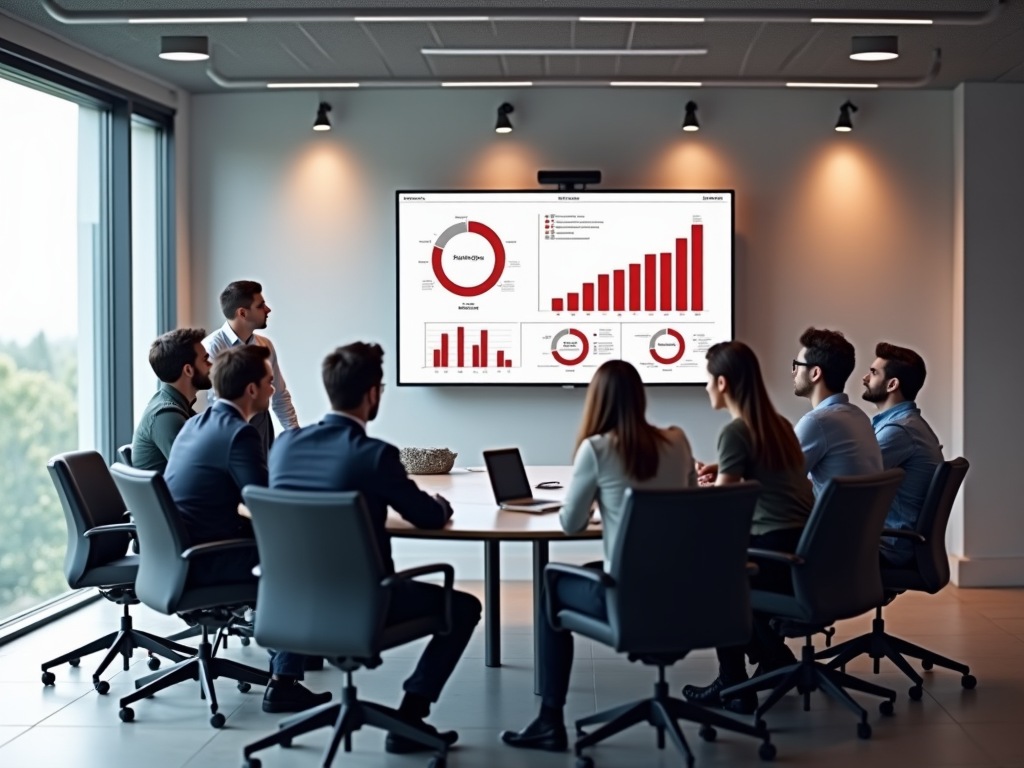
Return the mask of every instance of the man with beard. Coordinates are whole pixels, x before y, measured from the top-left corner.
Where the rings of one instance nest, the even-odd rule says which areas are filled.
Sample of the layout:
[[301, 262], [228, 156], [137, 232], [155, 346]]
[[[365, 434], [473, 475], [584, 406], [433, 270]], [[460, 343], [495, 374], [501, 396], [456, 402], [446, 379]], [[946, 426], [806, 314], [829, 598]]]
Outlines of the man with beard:
[[[448, 501], [439, 495], [429, 496], [407, 476], [396, 447], [367, 435], [367, 426], [377, 415], [383, 390], [383, 351], [379, 345], [358, 342], [337, 349], [326, 357], [322, 366], [323, 381], [332, 409], [318, 424], [287, 431], [278, 438], [270, 453], [270, 487], [306, 491], [356, 491], [362, 494], [375, 534], [376, 541], [386, 572], [394, 573], [389, 534], [385, 528], [389, 506], [416, 528], [441, 529], [453, 514]], [[451, 632], [433, 637], [425, 649], [412, 675], [404, 683], [405, 695], [398, 710], [407, 720], [423, 722], [465, 649], [481, 616], [481, 603], [471, 594], [455, 591], [451, 601]], [[400, 623], [439, 613], [445, 601], [442, 586], [402, 579], [391, 591], [386, 624]], [[397, 734], [388, 734], [385, 750], [392, 753], [424, 751], [424, 746]], [[454, 730], [439, 734], [450, 746], [458, 739]]]
[[[911, 350], [882, 342], [875, 347], [876, 359], [862, 380], [864, 387], [863, 399], [875, 404], [879, 411], [872, 421], [885, 469], [902, 468], [906, 474], [886, 518], [885, 528], [914, 530], [933, 476], [938, 465], [943, 462], [942, 447], [933, 431], [922, 416], [915, 399], [926, 378], [926, 366], [920, 355]], [[906, 567], [912, 566], [913, 544], [908, 538], [883, 537], [881, 555], [892, 565]]]
[[136, 468], [163, 473], [166, 467], [172, 444], [187, 420], [196, 414], [192, 409], [198, 391], [209, 390], [212, 385], [210, 377], [211, 360], [202, 342], [207, 332], [201, 328], [182, 328], [164, 334], [152, 343], [149, 354], [149, 363], [161, 383], [145, 409], [134, 434], [132, 446], [132, 463]]
[[860, 408], [852, 404], [843, 390], [855, 367], [855, 353], [853, 345], [839, 332], [811, 327], [799, 338], [802, 348], [793, 363], [794, 394], [811, 400], [812, 410], [803, 416], [796, 425], [795, 431], [805, 456], [806, 468], [817, 497], [831, 477], [878, 473], [882, 471], [882, 457], [869, 418]]

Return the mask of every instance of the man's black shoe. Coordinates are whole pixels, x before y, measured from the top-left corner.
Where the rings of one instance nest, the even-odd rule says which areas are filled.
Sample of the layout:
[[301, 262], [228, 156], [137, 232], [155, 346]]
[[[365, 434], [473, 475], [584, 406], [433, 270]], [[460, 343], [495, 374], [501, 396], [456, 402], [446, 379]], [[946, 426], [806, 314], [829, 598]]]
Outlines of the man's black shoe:
[[505, 731], [501, 734], [501, 738], [504, 743], [517, 748], [534, 749], [555, 752], [564, 752], [568, 747], [568, 738], [564, 722], [550, 722], [537, 718], [521, 731]]
[[271, 680], [266, 689], [262, 706], [264, 712], [271, 713], [289, 713], [300, 712], [329, 702], [333, 696], [330, 692], [320, 693], [314, 693], [297, 682], [287, 681]]
[[722, 708], [734, 713], [747, 715], [755, 713], [759, 703], [755, 692], [747, 691], [723, 701], [720, 691], [744, 681], [726, 684], [719, 676], [711, 685], [702, 687], [689, 685], [685, 686], [682, 691], [684, 697], [690, 702], [713, 708]]
[[[412, 739], [389, 732], [386, 739], [385, 748], [388, 753], [395, 754], [406, 754], [429, 751], [435, 751], [435, 749]], [[433, 735], [441, 738], [450, 748], [458, 741], [458, 734], [454, 731], [438, 732], [435, 727], [422, 721], [423, 720], [414, 721], [416, 726], [424, 728]]]

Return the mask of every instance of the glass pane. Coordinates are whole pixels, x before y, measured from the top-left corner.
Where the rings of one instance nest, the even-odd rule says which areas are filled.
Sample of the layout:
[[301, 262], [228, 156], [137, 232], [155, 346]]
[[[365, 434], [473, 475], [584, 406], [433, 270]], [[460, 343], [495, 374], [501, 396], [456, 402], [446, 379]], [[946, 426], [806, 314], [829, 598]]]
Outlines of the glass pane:
[[56, 453], [95, 446], [97, 405], [94, 356], [94, 272], [102, 243], [102, 180], [101, 143], [105, 122], [103, 113], [0, 78], [0, 272], [4, 280], [4, 297], [0, 304], [0, 620], [68, 590], [62, 571], [67, 535], [60, 503], [46, 469], [46, 461]]
[[158, 334], [158, 308], [159, 190], [160, 176], [158, 168], [161, 135], [159, 129], [140, 122], [133, 122], [131, 134], [132, 232], [132, 317], [133, 359], [133, 400], [134, 422], [137, 424], [157, 385], [157, 380], [148, 361], [148, 347]]

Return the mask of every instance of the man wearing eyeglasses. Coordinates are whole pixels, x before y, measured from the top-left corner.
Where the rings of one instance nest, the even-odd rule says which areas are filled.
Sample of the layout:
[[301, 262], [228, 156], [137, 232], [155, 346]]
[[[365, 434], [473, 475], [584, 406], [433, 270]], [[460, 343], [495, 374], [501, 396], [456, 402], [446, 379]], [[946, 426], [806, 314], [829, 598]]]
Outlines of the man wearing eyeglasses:
[[871, 474], [883, 471], [882, 457], [870, 419], [860, 408], [852, 404], [843, 390], [855, 367], [855, 351], [851, 343], [839, 332], [811, 327], [800, 337], [801, 349], [796, 359], [792, 361], [794, 394], [811, 400], [812, 409], [797, 422], [795, 431], [805, 455], [806, 469], [817, 497], [829, 480], [834, 477]]

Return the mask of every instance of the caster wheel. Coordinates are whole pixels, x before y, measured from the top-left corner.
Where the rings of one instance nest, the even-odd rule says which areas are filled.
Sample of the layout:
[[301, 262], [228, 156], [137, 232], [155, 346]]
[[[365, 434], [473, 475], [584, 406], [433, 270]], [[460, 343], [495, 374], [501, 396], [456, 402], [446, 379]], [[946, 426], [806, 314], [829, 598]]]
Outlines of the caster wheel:
[[428, 768], [446, 768], [446, 757], [439, 755], [432, 758], [428, 764]]
[[592, 757], [582, 755], [577, 757], [575, 765], [575, 768], [594, 768], [594, 761]]
[[285, 748], [291, 748], [292, 746], [292, 741], [289, 737], [289, 739], [282, 740], [279, 745], [280, 747]]
[[247, 647], [251, 644], [251, 641], [249, 637], [243, 636], [240, 638], [240, 642], [242, 646]]
[[929, 660], [921, 660], [921, 666], [923, 670], [928, 671], [933, 670], [933, 663]]
[[976, 687], [977, 683], [977, 679], [972, 675], [968, 674], [963, 676], [961, 680], [961, 684], [963, 688], [968, 690], [972, 690]]
[[880, 713], [884, 716], [889, 716], [893, 715], [894, 711], [894, 706], [892, 701], [886, 700], [880, 703], [879, 708]]
[[251, 689], [251, 684], [247, 682], [237, 682], [237, 689], [242, 693], [248, 693]]
[[104, 695], [108, 693], [110, 688], [109, 682], [105, 681], [99, 681], [94, 683], [94, 687], [98, 694]]
[[41, 679], [42, 683], [47, 686], [51, 686], [55, 684], [56, 677], [54, 673], [45, 670], [42, 674]]
[[765, 742], [760, 745], [758, 752], [760, 759], [764, 761], [771, 761], [775, 759], [777, 752], [776, 748], [771, 742]]
[[911, 699], [915, 701], [920, 701], [923, 696], [923, 690], [921, 686], [915, 685], [908, 689], [908, 694]]
[[154, 671], [159, 669], [161, 665], [161, 662], [159, 658], [155, 656], [151, 656], [148, 660], [147, 665], [149, 669]]
[[242, 768], [261, 768], [261, 761], [255, 757], [251, 757], [243, 761], [243, 765]]
[[134, 711], [129, 707], [123, 707], [119, 712], [119, 717], [121, 721], [126, 723], [134, 721]]
[[709, 725], [705, 725], [700, 728], [699, 733], [701, 738], [708, 742], [714, 742], [717, 736], [717, 732], [715, 728]]
[[858, 738], [867, 740], [871, 738], [872, 732], [871, 725], [865, 722], [862, 722], [857, 725], [857, 734]]
[[74, 667], [78, 667], [80, 663], [80, 658], [73, 658], [68, 661], [69, 666]]
[[226, 719], [224, 715], [220, 713], [216, 713], [211, 716], [210, 721], [211, 726], [218, 729], [223, 727], [226, 721]]

